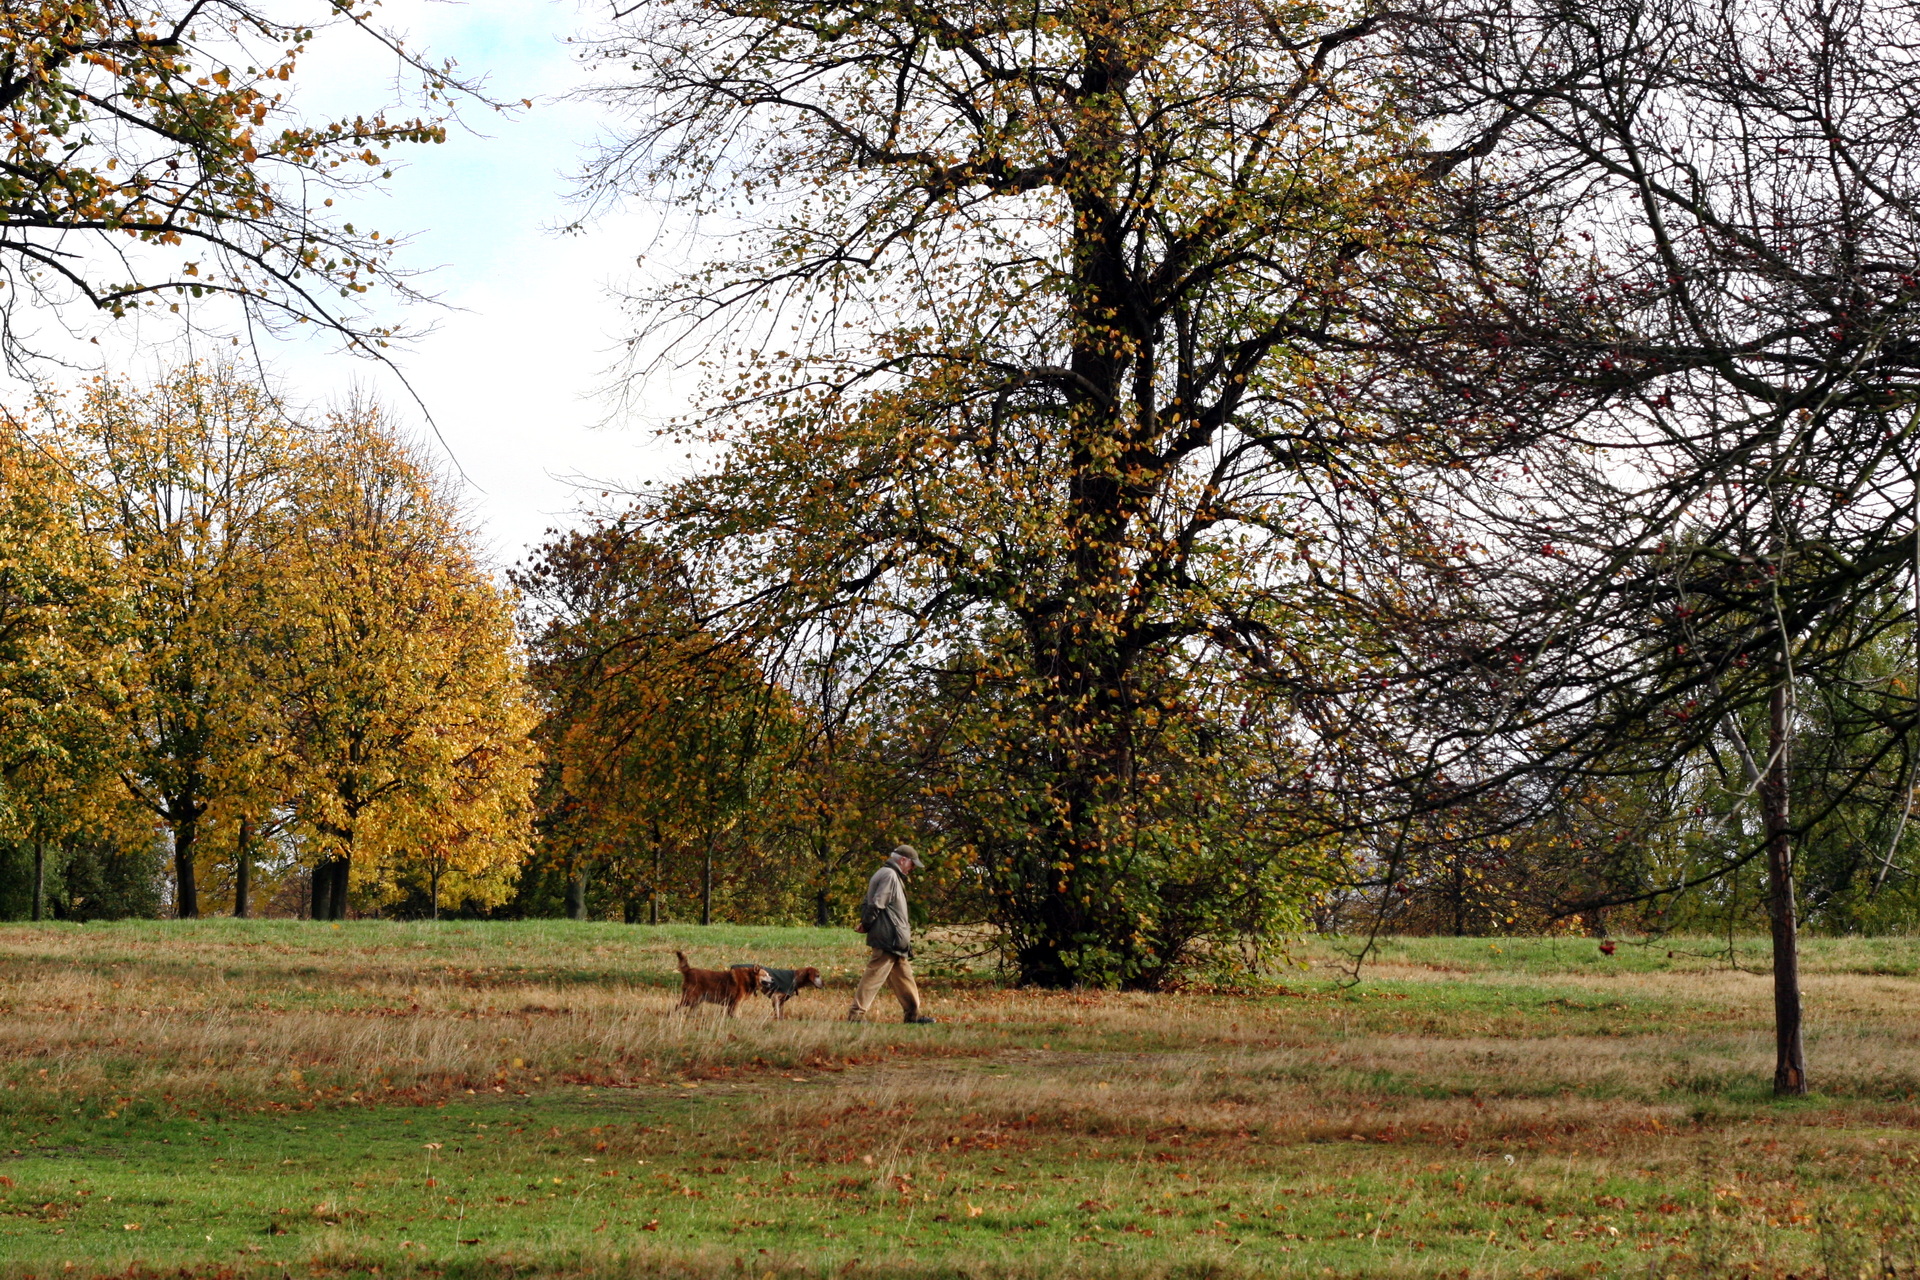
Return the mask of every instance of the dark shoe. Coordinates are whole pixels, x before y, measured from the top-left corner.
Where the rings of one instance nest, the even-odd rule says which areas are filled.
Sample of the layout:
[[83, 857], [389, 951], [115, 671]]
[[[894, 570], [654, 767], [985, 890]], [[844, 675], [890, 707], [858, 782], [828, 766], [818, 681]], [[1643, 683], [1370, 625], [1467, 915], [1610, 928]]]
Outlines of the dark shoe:
[[925, 1015], [918, 1015], [903, 1019], [906, 1024], [923, 1025], [932, 1024], [936, 1023], [936, 1019]]

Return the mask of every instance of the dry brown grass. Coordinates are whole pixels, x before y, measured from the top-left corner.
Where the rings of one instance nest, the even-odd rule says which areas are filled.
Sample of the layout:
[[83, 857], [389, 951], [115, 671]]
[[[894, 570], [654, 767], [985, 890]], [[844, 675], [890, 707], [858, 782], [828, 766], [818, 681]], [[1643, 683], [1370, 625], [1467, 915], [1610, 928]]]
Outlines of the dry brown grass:
[[[624, 1086], [652, 1084], [744, 1066], [858, 1061], [889, 1045], [881, 1027], [845, 1024], [843, 991], [811, 992], [797, 1001], [787, 1021], [770, 1023], [763, 1001], [732, 1021], [714, 1010], [675, 1014], [670, 940], [569, 950], [556, 975], [552, 953], [527, 955], [461, 938], [367, 946], [315, 932], [316, 945], [219, 940], [187, 947], [98, 929], [57, 932], [0, 929], [0, 1069], [16, 1084], [39, 1081], [84, 1095], [120, 1091], [247, 1100], [343, 1092], [365, 1096], [441, 1094], [451, 1090], [519, 1091], [554, 1082]], [[844, 954], [806, 956], [843, 964]]]
[[[786, 1022], [771, 1023], [762, 1001], [733, 1021], [715, 1011], [673, 1015], [672, 952], [685, 938], [640, 929], [565, 949], [537, 936], [385, 925], [340, 932], [205, 927], [189, 945], [158, 930], [0, 930], [0, 1078], [94, 1095], [115, 1090], [256, 1099], [342, 1092], [370, 1097], [472, 1090], [519, 1091], [556, 1082], [609, 1086], [659, 1085], [753, 1069], [836, 1068], [899, 1057], [997, 1056], [1024, 1063], [1013, 1079], [967, 1074], [963, 1094], [1000, 1113], [1062, 1108], [1096, 1125], [1178, 1113], [1185, 1123], [1311, 1132], [1344, 1126], [1361, 1098], [1372, 1129], [1473, 1131], [1494, 1098], [1506, 1114], [1594, 1112], [1627, 1129], [1671, 1122], [1693, 1106], [1675, 1092], [1714, 1095], [1771, 1073], [1769, 978], [1730, 970], [1496, 977], [1389, 958], [1369, 970], [1370, 984], [1349, 993], [1330, 987], [1271, 1001], [1194, 994], [1044, 993], [965, 986], [936, 992], [948, 1024], [932, 1035], [840, 1021], [859, 950], [805, 930], [777, 959], [820, 965], [833, 985], [800, 998]], [[1893, 1104], [1920, 1092], [1920, 980], [1851, 972], [1808, 976], [1809, 1052], [1826, 1092]], [[1124, 1076], [1124, 1099], [1100, 1085], [1102, 1076]], [[738, 942], [703, 948], [717, 958]]]

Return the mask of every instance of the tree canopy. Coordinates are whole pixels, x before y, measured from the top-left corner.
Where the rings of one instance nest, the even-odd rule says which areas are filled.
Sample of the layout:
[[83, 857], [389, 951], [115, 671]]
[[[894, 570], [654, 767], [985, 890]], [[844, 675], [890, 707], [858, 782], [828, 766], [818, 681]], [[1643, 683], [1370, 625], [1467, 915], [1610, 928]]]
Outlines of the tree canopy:
[[1380, 285], [1358, 262], [1399, 253], [1424, 187], [1405, 124], [1351, 50], [1379, 25], [1286, 6], [1108, 4], [948, 13], [913, 5], [652, 5], [604, 36], [599, 51], [644, 77], [606, 92], [643, 122], [593, 170], [596, 192], [658, 186], [753, 217], [729, 255], [647, 299], [663, 358], [698, 349], [716, 370], [730, 448], [720, 466], [662, 497], [657, 515], [758, 625], [888, 635], [880, 661], [944, 653], [995, 713], [972, 722], [995, 777], [1021, 780], [970, 823], [969, 848], [1002, 871], [1024, 977], [1050, 983], [1148, 980], [1186, 946], [1158, 923], [1246, 877], [1178, 865], [1189, 848], [1243, 869], [1297, 849], [1305, 866], [1323, 855], [1315, 823], [1280, 816], [1300, 764], [1269, 750], [1268, 826], [1230, 852], [1193, 825], [1220, 785], [1218, 740], [1243, 733], [1244, 689], [1288, 687], [1310, 697], [1366, 677], [1380, 614], [1409, 608], [1404, 592], [1364, 581], [1376, 566], [1430, 541], [1388, 479], [1479, 448], [1448, 424], [1399, 430], [1352, 394], [1367, 379], [1360, 300]]
[[[114, 316], [212, 295], [236, 298], [254, 321], [270, 326], [317, 323], [358, 349], [377, 349], [393, 334], [354, 304], [376, 281], [409, 292], [392, 259], [395, 238], [354, 225], [332, 211], [336, 195], [390, 175], [393, 145], [441, 141], [447, 95], [459, 89], [446, 66], [432, 65], [375, 24], [376, 8], [320, 3], [268, 7], [237, 0], [27, 0], [0, 9], [0, 348], [16, 366], [39, 353], [30, 321], [76, 303]], [[304, 119], [294, 110], [290, 88], [318, 31], [342, 27], [415, 77], [421, 114], [391, 116], [375, 109], [330, 122]]]

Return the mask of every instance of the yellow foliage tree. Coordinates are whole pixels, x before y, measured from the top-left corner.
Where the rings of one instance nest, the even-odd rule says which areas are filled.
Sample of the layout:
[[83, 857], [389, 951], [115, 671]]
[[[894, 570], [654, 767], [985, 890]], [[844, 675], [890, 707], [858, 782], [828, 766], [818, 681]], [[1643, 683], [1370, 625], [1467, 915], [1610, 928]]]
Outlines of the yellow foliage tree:
[[9, 416], [0, 420], [0, 833], [32, 841], [35, 857], [32, 916], [43, 913], [47, 842], [83, 821], [102, 774], [112, 774], [114, 734], [95, 695], [116, 688], [113, 636], [122, 617], [121, 600], [101, 546], [88, 526], [93, 507], [75, 476], [75, 462], [60, 440]]
[[443, 887], [484, 903], [503, 900], [530, 841], [534, 711], [526, 690], [509, 597], [484, 571], [447, 489], [372, 408], [358, 407], [332, 419], [305, 457], [295, 501], [277, 535], [268, 573], [276, 599], [262, 625], [271, 639], [263, 682], [276, 691], [284, 787], [326, 851], [314, 870], [313, 915], [342, 919], [352, 878], [377, 902], [397, 896], [403, 875], [424, 874], [437, 902]]
[[285, 513], [302, 445], [301, 432], [278, 402], [255, 383], [218, 368], [190, 364], [147, 386], [111, 377], [96, 379], [59, 418], [80, 481], [98, 518], [98, 535], [129, 605], [122, 649], [129, 678], [103, 705], [119, 726], [121, 774], [127, 788], [172, 834], [177, 914], [190, 919], [200, 912], [197, 869], [204, 823], [217, 802], [259, 790], [257, 744], [267, 713], [265, 693], [254, 678], [262, 630], [254, 624], [266, 538]]

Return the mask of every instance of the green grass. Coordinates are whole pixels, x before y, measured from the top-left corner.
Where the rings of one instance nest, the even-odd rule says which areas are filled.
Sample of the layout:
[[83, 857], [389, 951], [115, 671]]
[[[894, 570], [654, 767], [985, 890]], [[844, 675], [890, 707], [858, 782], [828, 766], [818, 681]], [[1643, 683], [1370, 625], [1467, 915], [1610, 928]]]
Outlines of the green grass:
[[[1714, 964], [1707, 941], [1600, 952], [1590, 939], [1384, 939], [1362, 985], [1345, 982], [1340, 943], [1303, 940], [1282, 987], [1251, 995], [1008, 992], [955, 964], [929, 986], [937, 1027], [838, 1021], [862, 956], [850, 931], [538, 924], [211, 922], [0, 928], [0, 1276], [817, 1276], [824, 1277], [1917, 1275], [1916, 1188], [1920, 1164], [1920, 943], [1907, 939], [1810, 941], [1807, 959], [1813, 1099], [1771, 1100], [1767, 977]], [[670, 1016], [675, 945], [713, 966], [737, 959], [821, 966], [837, 985], [801, 996], [794, 1020]]]

